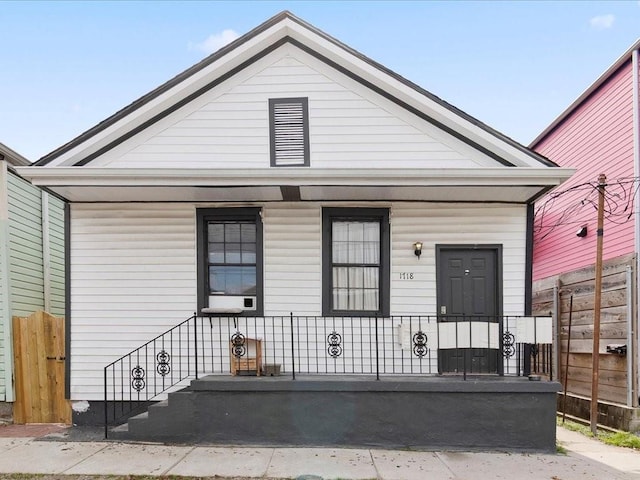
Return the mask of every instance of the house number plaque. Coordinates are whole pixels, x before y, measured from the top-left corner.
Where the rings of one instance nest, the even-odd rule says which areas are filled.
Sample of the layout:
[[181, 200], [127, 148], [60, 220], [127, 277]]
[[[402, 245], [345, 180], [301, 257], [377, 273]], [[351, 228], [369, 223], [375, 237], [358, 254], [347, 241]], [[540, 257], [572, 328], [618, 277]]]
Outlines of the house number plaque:
[[399, 275], [399, 279], [402, 280], [412, 280], [415, 278], [415, 274], [412, 272], [400, 272]]

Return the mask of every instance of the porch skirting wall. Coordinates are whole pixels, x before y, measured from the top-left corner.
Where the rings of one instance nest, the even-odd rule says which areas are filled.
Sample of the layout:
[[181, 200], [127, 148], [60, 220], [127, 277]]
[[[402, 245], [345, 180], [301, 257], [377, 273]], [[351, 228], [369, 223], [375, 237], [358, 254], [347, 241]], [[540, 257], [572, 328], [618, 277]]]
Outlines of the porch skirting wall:
[[554, 382], [530, 382], [526, 378], [482, 377], [463, 379], [458, 377], [400, 378], [385, 377], [380, 380], [360, 377], [306, 377], [293, 381], [289, 378], [275, 377], [256, 378], [242, 377], [233, 378], [210, 376], [192, 382], [190, 389], [169, 394], [168, 401], [152, 406], [146, 414], [129, 419], [128, 427], [112, 432], [109, 436], [146, 441], [248, 445], [333, 446], [472, 450], [493, 450], [555, 452], [555, 424], [556, 394], [561, 385]]

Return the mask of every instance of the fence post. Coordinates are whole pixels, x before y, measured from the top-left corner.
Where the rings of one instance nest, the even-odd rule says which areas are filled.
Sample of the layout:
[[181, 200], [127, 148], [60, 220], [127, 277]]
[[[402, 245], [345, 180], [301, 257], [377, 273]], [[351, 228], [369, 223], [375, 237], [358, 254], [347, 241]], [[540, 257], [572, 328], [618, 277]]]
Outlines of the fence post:
[[295, 359], [294, 338], [294, 329], [293, 314], [294, 313], [290, 312], [290, 316], [291, 336], [291, 342], [292, 364], [292, 380], [295, 380]]
[[526, 343], [523, 346], [523, 351], [524, 355], [523, 362], [523, 375], [528, 376], [532, 374], [531, 364], [532, 348], [532, 344]]
[[376, 349], [376, 380], [380, 380], [379, 371], [379, 342], [378, 321], [379, 316], [376, 316], [375, 319], [375, 327]]
[[[467, 381], [467, 352], [463, 352], [463, 380]], [[458, 335], [459, 317], [456, 323], [456, 348], [459, 352], [458, 347]], [[468, 324], [469, 322], [470, 336], [471, 334], [471, 326], [469, 321]], [[462, 316], [463, 320], [466, 318]], [[471, 347], [471, 342], [470, 345]]]
[[105, 367], [104, 370], [104, 423], [104, 427], [105, 439], [109, 438], [108, 437], [108, 399], [107, 376], [107, 367]]
[[[504, 343], [505, 317], [500, 315], [498, 326], [499, 327], [498, 334], [498, 363], [497, 367], [499, 376], [504, 376], [504, 362], [505, 358], [504, 351]], [[507, 324], [507, 331], [509, 327]]]
[[197, 326], [197, 315], [195, 311], [193, 316], [194, 322], [194, 345], [195, 351], [194, 349], [195, 355], [195, 378], [197, 381], [198, 377], [198, 347]]

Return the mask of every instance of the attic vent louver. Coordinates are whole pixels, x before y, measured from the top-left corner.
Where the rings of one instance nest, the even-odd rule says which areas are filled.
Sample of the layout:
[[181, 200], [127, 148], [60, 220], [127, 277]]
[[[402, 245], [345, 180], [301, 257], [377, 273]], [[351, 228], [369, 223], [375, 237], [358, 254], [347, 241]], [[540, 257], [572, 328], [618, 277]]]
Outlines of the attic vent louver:
[[308, 98], [284, 98], [280, 99], [269, 99], [271, 150], [271, 166], [309, 166], [309, 144], [308, 121]]

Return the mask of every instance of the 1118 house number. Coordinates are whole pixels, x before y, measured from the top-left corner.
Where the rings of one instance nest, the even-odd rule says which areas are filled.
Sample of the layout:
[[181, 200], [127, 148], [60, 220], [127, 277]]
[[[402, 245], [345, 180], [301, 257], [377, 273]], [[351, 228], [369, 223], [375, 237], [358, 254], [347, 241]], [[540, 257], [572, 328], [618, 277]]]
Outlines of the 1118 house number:
[[399, 275], [399, 279], [402, 280], [413, 280], [414, 278], [414, 273], [412, 272], [400, 272]]

